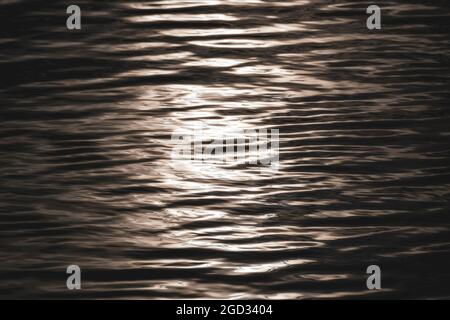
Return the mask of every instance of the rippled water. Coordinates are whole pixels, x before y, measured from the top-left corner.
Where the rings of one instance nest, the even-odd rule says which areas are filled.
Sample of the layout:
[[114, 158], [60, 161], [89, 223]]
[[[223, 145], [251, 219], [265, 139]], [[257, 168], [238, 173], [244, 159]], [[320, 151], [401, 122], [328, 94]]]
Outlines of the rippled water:
[[[450, 30], [448, 1], [377, 1], [382, 8], [382, 31], [367, 31], [365, 10], [370, 3], [356, 0], [272, 1], [255, 0], [75, 1], [82, 8], [82, 31], [71, 32], [66, 29], [66, 8], [71, 2], [0, 1], [0, 62], [1, 78], [0, 177], [0, 297], [13, 298], [450, 298], [450, 265], [450, 149], [449, 138]], [[233, 127], [280, 129], [280, 172], [265, 174], [250, 166], [173, 165], [170, 136], [178, 128], [203, 126], [220, 131]], [[82, 291], [69, 291], [66, 287], [66, 266], [73, 264], [82, 267]], [[366, 267], [372, 264], [381, 266], [383, 291], [366, 290]]]

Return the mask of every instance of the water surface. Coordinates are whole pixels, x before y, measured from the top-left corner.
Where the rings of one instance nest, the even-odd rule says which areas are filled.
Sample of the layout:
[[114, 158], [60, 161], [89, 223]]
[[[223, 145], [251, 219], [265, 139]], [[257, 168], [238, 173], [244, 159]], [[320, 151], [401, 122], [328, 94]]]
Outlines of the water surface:
[[[0, 1], [0, 68], [1, 72], [0, 145], [0, 296], [4, 298], [248, 298], [296, 299], [313, 298], [450, 298], [450, 147], [449, 143], [450, 25], [448, 1], [377, 1], [382, 8], [382, 30], [372, 31], [366, 29], [366, 2], [353, 0], [276, 1], [248, 0], [130, 1], [76, 1], [82, 10], [82, 31], [66, 30], [66, 1]], [[265, 173], [252, 166], [217, 166], [172, 163], [170, 135], [177, 129], [203, 127], [220, 132], [235, 128], [280, 129], [280, 167], [278, 173]], [[82, 267], [82, 291], [69, 291], [66, 287], [66, 266], [73, 264]], [[366, 267], [372, 264], [381, 266], [383, 291], [366, 290]]]

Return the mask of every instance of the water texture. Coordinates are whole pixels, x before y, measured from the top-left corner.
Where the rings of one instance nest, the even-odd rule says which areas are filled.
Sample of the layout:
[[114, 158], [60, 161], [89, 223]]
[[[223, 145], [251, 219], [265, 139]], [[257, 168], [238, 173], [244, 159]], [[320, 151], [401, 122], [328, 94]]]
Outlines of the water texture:
[[[119, 1], [2, 1], [0, 8], [0, 298], [155, 298], [159, 299], [200, 298], [304, 299], [309, 298], [450, 298], [450, 93], [450, 7], [447, 1], [376, 1], [382, 9], [382, 30], [366, 29], [368, 2], [352, 0], [317, 0], [265, 1], [261, 0]], [[171, 136], [176, 129], [203, 127], [222, 133], [232, 128], [280, 129], [280, 171], [265, 172], [252, 165], [219, 165], [173, 162]], [[69, 31], [66, 27], [66, 7], [72, 3], [82, 7], [82, 31]], [[66, 287], [66, 266], [75, 264], [82, 268], [82, 290], [69, 291]], [[382, 269], [382, 291], [369, 291], [366, 286], [366, 268], [373, 263]]]

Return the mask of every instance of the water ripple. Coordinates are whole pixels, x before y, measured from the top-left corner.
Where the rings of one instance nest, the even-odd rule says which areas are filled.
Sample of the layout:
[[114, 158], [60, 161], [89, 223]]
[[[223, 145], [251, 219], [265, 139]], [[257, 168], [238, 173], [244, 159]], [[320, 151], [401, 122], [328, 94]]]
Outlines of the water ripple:
[[[77, 1], [83, 12], [83, 30], [75, 33], [66, 31], [64, 9], [58, 2], [0, 1], [4, 15], [0, 21], [1, 108], [0, 147], [1, 205], [0, 296], [12, 298], [277, 298], [434, 298], [450, 296], [446, 283], [450, 279], [449, 250], [450, 167], [448, 91], [450, 77], [449, 10], [446, 1], [383, 1], [383, 31], [373, 33], [365, 28], [367, 3], [350, 0], [292, 1], [234, 0], [93, 2]], [[179, 128], [202, 128], [223, 133], [231, 128], [280, 129], [280, 170], [275, 174], [249, 166], [175, 162], [171, 157], [171, 134]], [[365, 288], [365, 268], [372, 263], [383, 267], [383, 291], [371, 292]], [[83, 290], [75, 293], [65, 289], [65, 268], [72, 263], [83, 268]]]

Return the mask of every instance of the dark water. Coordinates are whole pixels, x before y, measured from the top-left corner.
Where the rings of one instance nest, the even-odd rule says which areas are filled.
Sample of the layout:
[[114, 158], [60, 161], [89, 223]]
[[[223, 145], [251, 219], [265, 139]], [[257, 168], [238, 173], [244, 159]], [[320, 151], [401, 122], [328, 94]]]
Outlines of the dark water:
[[[0, 121], [0, 213], [0, 298], [450, 298], [450, 112], [450, 11], [448, 1], [377, 1], [382, 9], [382, 31], [368, 31], [366, 24], [368, 2], [347, 0], [283, 1], [243, 0], [139, 1], [76, 1], [82, 10], [82, 31], [70, 32], [66, 29], [66, 7], [75, 1], [3, 1], [0, 7]], [[203, 125], [220, 131], [232, 127], [280, 129], [280, 168], [277, 174], [263, 174], [251, 167], [172, 165], [170, 136], [177, 128]], [[66, 287], [66, 266], [73, 264], [82, 267], [82, 291], [69, 291]], [[366, 268], [373, 263], [382, 269], [382, 291], [366, 290]]]

